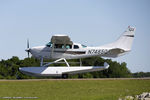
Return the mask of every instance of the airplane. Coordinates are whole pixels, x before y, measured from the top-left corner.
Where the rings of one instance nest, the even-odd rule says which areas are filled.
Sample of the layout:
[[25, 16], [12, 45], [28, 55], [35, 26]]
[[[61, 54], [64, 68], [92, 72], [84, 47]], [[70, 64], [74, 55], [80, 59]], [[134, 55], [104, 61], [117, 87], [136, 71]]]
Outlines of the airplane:
[[[29, 41], [27, 41], [27, 49], [25, 50], [28, 54], [28, 58], [29, 57], [29, 53], [31, 53], [33, 57], [34, 57], [41, 60], [40, 65], [40, 67], [23, 67], [19, 68], [20, 71], [25, 74], [35, 76], [56, 76], [60, 77], [67, 78], [69, 74], [74, 74], [81, 73], [98, 71], [108, 69], [109, 65], [105, 61], [104, 66], [82, 66], [82, 63], [81, 58], [93, 57], [94, 56], [109, 57], [113, 58], [124, 55], [125, 54], [131, 51], [131, 48], [134, 37], [135, 32], [135, 28], [130, 26], [128, 26], [128, 27], [118, 39], [114, 42], [104, 45], [95, 47], [91, 47], [83, 45], [84, 44], [75, 43], [71, 41], [69, 36], [65, 35], [53, 35], [50, 42], [49, 42], [44, 46], [40, 46], [29, 48]], [[80, 66], [73, 66], [71, 67], [69, 63], [68, 64], [67, 59], [80, 59]], [[61, 63], [62, 59], [67, 66], [48, 66], [54, 63]], [[43, 59], [53, 59], [56, 61], [52, 62], [49, 62], [45, 64], [43, 61]]]

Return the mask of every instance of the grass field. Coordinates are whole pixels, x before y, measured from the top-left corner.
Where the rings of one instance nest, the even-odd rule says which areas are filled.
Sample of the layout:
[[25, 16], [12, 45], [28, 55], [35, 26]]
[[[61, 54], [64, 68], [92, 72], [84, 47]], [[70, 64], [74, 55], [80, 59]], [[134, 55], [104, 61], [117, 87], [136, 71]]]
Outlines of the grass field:
[[[118, 100], [119, 97], [123, 97], [129, 95], [134, 95], [139, 94], [143, 92], [150, 92], [150, 80], [135, 80], [137, 79], [131, 80], [127, 80], [129, 79], [123, 80], [110, 80], [106, 79], [108, 80], [35, 80], [31, 81], [33, 80], [26, 81], [28, 80], [16, 81], [15, 80], [9, 81], [0, 81], [0, 99], [4, 98], [5, 97], [39, 97], [36, 99], [33, 100]], [[21, 100], [28, 100], [26, 99], [18, 99]]]

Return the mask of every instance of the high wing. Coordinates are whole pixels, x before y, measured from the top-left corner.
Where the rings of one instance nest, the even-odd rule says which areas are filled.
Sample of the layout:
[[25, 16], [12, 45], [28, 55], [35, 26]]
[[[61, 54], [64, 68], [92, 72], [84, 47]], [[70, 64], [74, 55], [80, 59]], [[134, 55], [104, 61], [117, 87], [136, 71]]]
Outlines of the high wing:
[[51, 39], [51, 42], [54, 44], [68, 44], [72, 45], [74, 43], [70, 40], [69, 36], [65, 35], [53, 35]]

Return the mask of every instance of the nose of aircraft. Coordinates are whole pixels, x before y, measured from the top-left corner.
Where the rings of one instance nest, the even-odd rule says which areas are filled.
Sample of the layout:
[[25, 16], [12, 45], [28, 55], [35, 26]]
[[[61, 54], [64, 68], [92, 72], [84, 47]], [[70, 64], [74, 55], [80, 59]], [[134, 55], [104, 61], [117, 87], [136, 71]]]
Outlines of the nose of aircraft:
[[30, 52], [30, 48], [28, 48], [24, 50], [27, 52]]
[[31, 47], [33, 48], [28, 48], [24, 50], [28, 53], [28, 57], [29, 57], [29, 53], [32, 53], [30, 54], [35, 55], [38, 51], [39, 50], [35, 47]]
[[35, 57], [41, 56], [40, 55], [41, 53], [44, 47], [45, 46], [38, 46], [36, 47], [28, 48], [24, 51], [28, 52], [28, 56], [29, 58], [29, 53], [33, 54], [31, 55]]
[[29, 57], [29, 53], [33, 54], [32, 55], [36, 53], [37, 51], [38, 50], [34, 47], [32, 48], [28, 48], [24, 50], [28, 53], [28, 57]]
[[25, 51], [27, 52], [28, 56], [29, 59], [29, 54], [31, 49], [29, 48], [28, 47]]
[[24, 50], [27, 52], [28, 56], [29, 59], [29, 55], [31, 52], [32, 56], [36, 56], [34, 57], [39, 56], [40, 53], [44, 47], [45, 46], [39, 46], [30, 48], [29, 43], [29, 39], [27, 39], [27, 49]]

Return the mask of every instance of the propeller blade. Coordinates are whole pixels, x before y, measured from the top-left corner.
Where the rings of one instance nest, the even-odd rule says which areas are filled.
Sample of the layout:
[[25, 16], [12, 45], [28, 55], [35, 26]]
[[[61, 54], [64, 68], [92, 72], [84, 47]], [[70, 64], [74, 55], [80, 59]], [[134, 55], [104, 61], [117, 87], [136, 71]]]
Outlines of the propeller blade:
[[29, 48], [29, 39], [27, 39], [27, 48]]
[[30, 56], [30, 50], [29, 43], [29, 39], [27, 39], [27, 47], [26, 51], [29, 59]]

